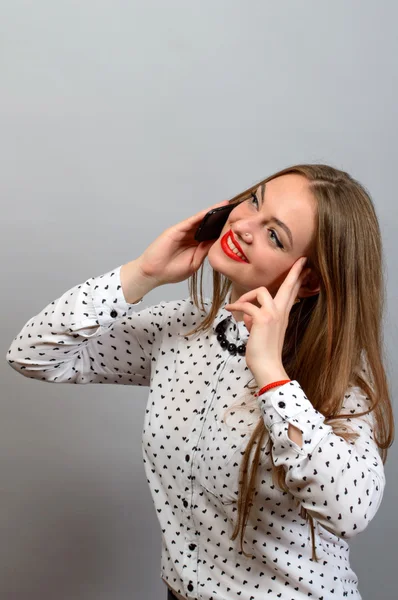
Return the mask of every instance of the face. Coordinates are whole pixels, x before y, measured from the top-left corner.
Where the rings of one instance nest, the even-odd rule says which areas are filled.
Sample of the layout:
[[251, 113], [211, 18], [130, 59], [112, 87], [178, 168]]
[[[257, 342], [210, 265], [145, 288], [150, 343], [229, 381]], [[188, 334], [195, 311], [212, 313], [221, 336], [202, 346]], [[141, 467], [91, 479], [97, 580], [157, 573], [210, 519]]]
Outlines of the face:
[[[232, 289], [231, 302], [235, 302], [245, 292], [265, 285], [273, 298], [293, 265], [300, 257], [309, 256], [316, 225], [316, 202], [309, 189], [308, 182], [304, 176], [296, 174], [287, 174], [271, 180], [264, 186], [259, 186], [250, 198], [242, 202], [232, 210], [219, 238], [211, 247], [208, 254], [208, 260], [213, 268], [227, 277], [232, 281]], [[299, 293], [300, 297], [312, 295], [320, 290], [311, 273], [305, 279]], [[236, 244], [240, 248], [247, 260], [228, 254], [228, 244]]]

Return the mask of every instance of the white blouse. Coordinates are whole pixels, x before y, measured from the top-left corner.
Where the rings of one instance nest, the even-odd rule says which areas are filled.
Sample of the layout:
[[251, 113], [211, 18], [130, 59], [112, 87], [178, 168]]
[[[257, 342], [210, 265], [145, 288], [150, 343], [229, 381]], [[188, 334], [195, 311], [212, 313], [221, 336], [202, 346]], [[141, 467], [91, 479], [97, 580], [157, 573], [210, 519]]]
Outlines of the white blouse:
[[[127, 303], [122, 292], [119, 267], [107, 274], [91, 278], [69, 290], [28, 321], [12, 343], [7, 356], [10, 365], [24, 376], [53, 383], [140, 385], [149, 387], [142, 442], [144, 466], [162, 533], [161, 576], [169, 586], [188, 599], [215, 600], [261, 600], [265, 597], [284, 600], [360, 598], [357, 576], [350, 566], [348, 539], [363, 531], [375, 515], [381, 502], [385, 485], [383, 464], [372, 434], [372, 415], [355, 419], [354, 414], [367, 409], [369, 402], [358, 387], [347, 389], [342, 412], [350, 412], [349, 426], [361, 435], [355, 442], [347, 442], [335, 434], [306, 396], [298, 381], [292, 381], [257, 398], [246, 386], [255, 382], [243, 356], [231, 354], [220, 346], [215, 329], [219, 322], [228, 319], [226, 338], [238, 345], [247, 340], [249, 334], [243, 321], [236, 322], [223, 303], [209, 333], [188, 337], [184, 334], [201, 322], [206, 313], [197, 310], [190, 298], [137, 309], [144, 299], [134, 304]], [[230, 538], [236, 524], [239, 469], [245, 447], [259, 418], [263, 418], [270, 439], [273, 463], [284, 465], [289, 493], [278, 490], [271, 480], [271, 461], [267, 440], [262, 448], [255, 495], [246, 530], [244, 548], [253, 558], [246, 558], [239, 549], [239, 536], [232, 542]], [[309, 523], [302, 518], [295, 499], [314, 517], [316, 549], [319, 562], [313, 561]], [[289, 423], [299, 428], [304, 436], [302, 449], [287, 436]], [[236, 408], [225, 417], [226, 409], [236, 404]]]

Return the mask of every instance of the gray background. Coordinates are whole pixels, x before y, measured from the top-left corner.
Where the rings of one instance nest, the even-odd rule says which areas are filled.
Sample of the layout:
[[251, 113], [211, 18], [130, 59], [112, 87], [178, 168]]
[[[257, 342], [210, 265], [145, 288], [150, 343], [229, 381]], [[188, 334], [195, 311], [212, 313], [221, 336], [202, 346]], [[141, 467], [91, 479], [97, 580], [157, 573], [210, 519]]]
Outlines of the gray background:
[[[272, 2], [247, 0], [155, 1], [40, 1], [2, 0], [0, 11], [0, 105], [2, 316], [1, 352], [4, 358], [11, 342], [29, 318], [74, 285], [137, 257], [164, 229], [210, 205], [233, 195], [274, 171], [297, 162], [326, 162], [348, 171], [366, 185], [373, 196], [382, 229], [386, 261], [388, 304], [385, 326], [388, 373], [393, 397], [397, 392], [397, 372], [394, 356], [398, 335], [393, 309], [397, 300], [397, 211], [396, 182], [398, 10], [393, 2], [336, 1]], [[51, 385], [22, 378], [2, 360], [1, 371], [0, 463], [0, 597], [9, 600], [133, 600], [166, 598], [166, 589], [160, 578], [160, 531], [144, 473], [141, 450], [141, 435], [148, 390], [132, 387]], [[367, 530], [352, 540], [351, 559], [364, 600], [396, 597], [397, 484], [396, 475], [397, 448], [394, 444], [386, 466], [387, 485], [381, 508]], [[148, 304], [188, 295], [185, 282], [155, 290], [145, 298]]]

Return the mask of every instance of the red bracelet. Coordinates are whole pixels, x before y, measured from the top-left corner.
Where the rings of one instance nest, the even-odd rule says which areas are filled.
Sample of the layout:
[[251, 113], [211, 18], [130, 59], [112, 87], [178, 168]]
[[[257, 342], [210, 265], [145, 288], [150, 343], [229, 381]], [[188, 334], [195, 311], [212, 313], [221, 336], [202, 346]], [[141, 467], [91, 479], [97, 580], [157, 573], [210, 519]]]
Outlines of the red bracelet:
[[277, 387], [285, 384], [291, 381], [292, 380], [282, 380], [284, 381], [279, 381], [272, 383], [269, 384], [260, 389], [257, 393], [254, 394], [255, 397], [257, 397], [261, 395], [270, 389], [274, 387]]

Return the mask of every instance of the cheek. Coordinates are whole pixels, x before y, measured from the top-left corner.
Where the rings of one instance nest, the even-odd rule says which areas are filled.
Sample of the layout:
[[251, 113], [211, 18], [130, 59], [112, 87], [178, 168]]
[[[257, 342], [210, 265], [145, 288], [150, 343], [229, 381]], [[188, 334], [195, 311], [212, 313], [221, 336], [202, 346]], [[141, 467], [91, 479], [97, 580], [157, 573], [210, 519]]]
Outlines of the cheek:
[[222, 233], [218, 239], [212, 244], [207, 254], [207, 258], [210, 264], [214, 269], [218, 270], [219, 266], [223, 265], [223, 258], [225, 255], [222, 249], [221, 244], [221, 238], [224, 233]]
[[243, 202], [237, 205], [236, 206], [230, 213], [226, 221], [230, 224], [242, 218], [244, 218], [248, 215], [247, 206], [244, 200]]
[[285, 277], [285, 268], [282, 264], [280, 258], [276, 256], [272, 248], [264, 248], [261, 253], [257, 254], [252, 263], [253, 270], [252, 274], [256, 281], [264, 282], [269, 291], [278, 289]]
[[229, 215], [226, 220], [222, 229], [221, 235], [218, 237], [222, 237], [231, 227], [231, 224], [235, 222], [237, 219], [236, 213], [236, 209], [234, 209]]
[[244, 201], [243, 203], [234, 208], [229, 215], [225, 223], [219, 236], [219, 240], [226, 233], [231, 229], [231, 227], [235, 222], [248, 217], [248, 213], [247, 208]]
[[224, 225], [218, 238], [218, 240], [222, 240], [221, 239], [230, 228], [230, 223], [227, 221]]

